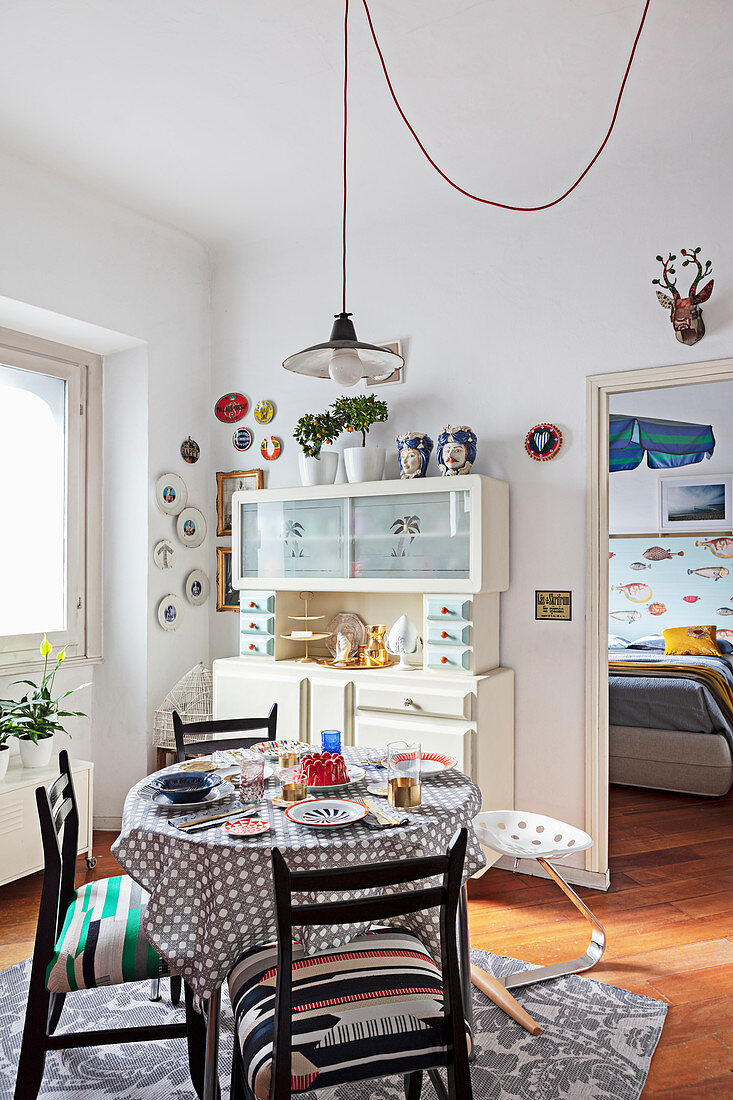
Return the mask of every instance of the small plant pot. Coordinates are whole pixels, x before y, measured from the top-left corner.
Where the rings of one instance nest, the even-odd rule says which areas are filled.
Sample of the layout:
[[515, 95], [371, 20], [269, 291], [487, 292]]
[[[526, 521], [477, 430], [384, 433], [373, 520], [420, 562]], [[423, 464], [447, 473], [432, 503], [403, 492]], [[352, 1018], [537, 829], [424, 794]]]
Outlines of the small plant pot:
[[306, 455], [301, 451], [299, 455], [299, 467], [302, 486], [334, 484], [338, 467], [338, 452], [322, 450], [318, 458]]
[[10, 747], [8, 744], [0, 746], [0, 782], [5, 778], [11, 756]]
[[30, 738], [22, 737], [18, 738], [22, 763], [23, 767], [30, 769], [47, 767], [51, 759], [54, 740], [52, 736], [41, 739], [35, 744]]
[[346, 474], [349, 483], [353, 483], [369, 481], [380, 481], [383, 475], [386, 458], [386, 451], [384, 447], [368, 446], [362, 447], [345, 448], [343, 452]]

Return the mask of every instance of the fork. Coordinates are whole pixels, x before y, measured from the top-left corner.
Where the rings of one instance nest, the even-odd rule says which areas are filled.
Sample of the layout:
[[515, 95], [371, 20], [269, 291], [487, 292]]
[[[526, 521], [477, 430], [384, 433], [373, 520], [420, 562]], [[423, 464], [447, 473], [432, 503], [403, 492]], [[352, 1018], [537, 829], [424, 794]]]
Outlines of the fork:
[[380, 825], [393, 825], [397, 823], [395, 819], [387, 815], [383, 814], [381, 810], [375, 808], [373, 804], [369, 804], [362, 798], [358, 796], [353, 796], [353, 801], [363, 806], [367, 809], [368, 813], [372, 814]]

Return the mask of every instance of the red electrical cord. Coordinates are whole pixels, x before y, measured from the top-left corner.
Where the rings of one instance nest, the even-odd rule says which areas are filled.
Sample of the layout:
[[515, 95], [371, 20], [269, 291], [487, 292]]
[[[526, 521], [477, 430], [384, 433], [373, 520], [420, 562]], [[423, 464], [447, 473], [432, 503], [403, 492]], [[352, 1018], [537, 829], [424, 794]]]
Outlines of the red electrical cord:
[[[476, 195], [463, 188], [454, 181], [441, 169], [430, 155], [407, 117], [396, 95], [374, 27], [367, 0], [362, 0], [370, 31], [391, 97], [401, 117], [424, 156], [439, 175], [458, 192], [475, 201], [501, 209], [518, 212], [535, 212], [548, 209], [559, 204], [575, 190], [599, 158], [609, 140], [617, 119], [623, 95], [637, 48], [645, 23], [651, 0], [646, 0], [642, 15], [629, 57], [616, 101], [610, 124], [601, 144], [591, 160], [572, 185], [557, 198], [544, 204], [533, 206], [519, 206], [500, 202]], [[344, 37], [343, 133], [343, 204], [342, 227], [342, 311], [346, 313], [347, 188], [348, 56], [348, 30], [349, 0], [345, 0]]]

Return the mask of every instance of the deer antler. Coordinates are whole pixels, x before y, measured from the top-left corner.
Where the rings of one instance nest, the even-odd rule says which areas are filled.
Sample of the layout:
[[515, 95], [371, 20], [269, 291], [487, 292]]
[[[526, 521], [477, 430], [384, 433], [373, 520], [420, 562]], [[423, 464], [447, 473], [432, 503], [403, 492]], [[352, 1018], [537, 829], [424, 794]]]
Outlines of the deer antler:
[[697, 273], [690, 287], [689, 294], [694, 295], [701, 278], [710, 274], [712, 267], [711, 261], [707, 259], [705, 269], [698, 258], [702, 248], [698, 247], [692, 250], [682, 249], [680, 254], [685, 257], [682, 263], [683, 267], [693, 263], [697, 266]]
[[[680, 300], [680, 294], [676, 287], [676, 279], [670, 282], [669, 275], [676, 275], [675, 269], [671, 266], [677, 257], [670, 253], [665, 261], [661, 255], [656, 256], [657, 261], [661, 262], [663, 266], [662, 274], [663, 284], [659, 278], [652, 280], [653, 285], [661, 286], [662, 285], [671, 292], [675, 300]], [[662, 300], [663, 295], [658, 291], [658, 297]], [[683, 249], [683, 256], [685, 252]]]

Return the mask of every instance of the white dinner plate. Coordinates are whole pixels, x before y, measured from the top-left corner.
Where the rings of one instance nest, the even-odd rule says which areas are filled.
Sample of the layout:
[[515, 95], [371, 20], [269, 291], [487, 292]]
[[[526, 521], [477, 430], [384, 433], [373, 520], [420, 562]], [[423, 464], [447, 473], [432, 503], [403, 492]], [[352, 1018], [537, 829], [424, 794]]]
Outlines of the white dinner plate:
[[[442, 753], [423, 752], [421, 756], [421, 779], [425, 780], [430, 779], [446, 771], [451, 770], [456, 767], [458, 762], [456, 758]], [[381, 763], [386, 769], [387, 763], [386, 758], [384, 758]]]
[[235, 794], [232, 784], [223, 780], [220, 785], [212, 789], [199, 801], [174, 803], [161, 792], [155, 791], [148, 783], [139, 788], [136, 796], [143, 801], [165, 810], [186, 811], [224, 801]]
[[321, 798], [305, 802], [296, 803], [285, 810], [285, 816], [295, 823], [310, 827], [331, 829], [344, 827], [362, 819], [368, 812], [366, 807], [358, 803], [346, 799], [336, 798], [325, 799]]

